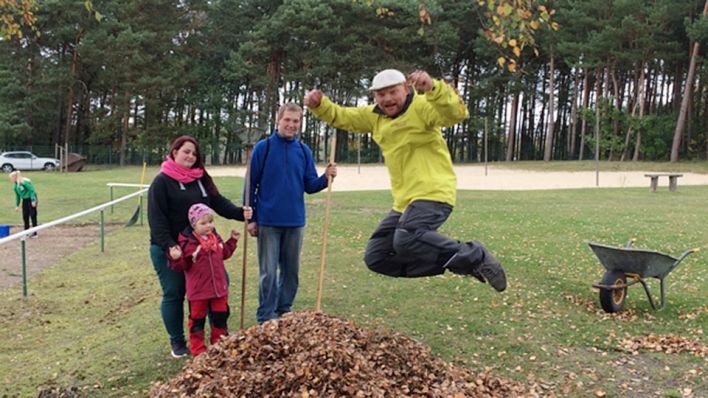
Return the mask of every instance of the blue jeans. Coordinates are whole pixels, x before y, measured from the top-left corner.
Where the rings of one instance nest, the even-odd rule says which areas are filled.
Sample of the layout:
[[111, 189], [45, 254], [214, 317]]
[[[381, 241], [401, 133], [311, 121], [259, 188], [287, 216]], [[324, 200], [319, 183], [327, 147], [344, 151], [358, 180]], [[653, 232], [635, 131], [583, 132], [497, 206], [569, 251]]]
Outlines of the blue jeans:
[[304, 227], [271, 227], [258, 225], [258, 233], [259, 285], [259, 305], [256, 315], [256, 319], [259, 324], [278, 317], [284, 313], [290, 312], [297, 292], [299, 281], [298, 276], [299, 272], [300, 254], [302, 246], [304, 233]]
[[158, 245], [150, 244], [150, 255], [153, 266], [157, 274], [162, 290], [161, 314], [163, 322], [170, 338], [171, 343], [185, 345], [184, 328], [184, 316], [185, 280], [184, 273], [171, 270], [167, 264], [167, 259], [165, 251]]

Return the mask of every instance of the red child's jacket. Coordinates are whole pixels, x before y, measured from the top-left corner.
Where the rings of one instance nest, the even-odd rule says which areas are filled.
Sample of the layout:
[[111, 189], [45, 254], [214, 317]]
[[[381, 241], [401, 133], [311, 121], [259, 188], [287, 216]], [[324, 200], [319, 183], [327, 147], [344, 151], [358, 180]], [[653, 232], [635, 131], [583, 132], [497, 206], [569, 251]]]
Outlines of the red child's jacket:
[[170, 268], [176, 271], [185, 271], [187, 299], [191, 301], [211, 299], [228, 295], [228, 284], [226, 276], [224, 261], [230, 257], [236, 249], [237, 241], [232, 238], [224, 242], [218, 234], [214, 232], [217, 244], [215, 250], [205, 249], [197, 239], [192, 228], [188, 227], [180, 233], [178, 241], [183, 253], [179, 259], [174, 260], [168, 255]]

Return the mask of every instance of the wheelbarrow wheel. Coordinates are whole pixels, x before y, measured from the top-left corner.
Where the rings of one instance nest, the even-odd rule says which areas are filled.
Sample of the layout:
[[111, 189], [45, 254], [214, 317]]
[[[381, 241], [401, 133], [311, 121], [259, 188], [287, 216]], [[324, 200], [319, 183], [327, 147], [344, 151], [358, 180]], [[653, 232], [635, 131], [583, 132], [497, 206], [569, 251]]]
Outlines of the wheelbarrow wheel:
[[[615, 289], [605, 289], [601, 288], [599, 292], [599, 297], [601, 305], [604, 311], [610, 313], [622, 312], [627, 295], [627, 287], [623, 288]], [[626, 278], [624, 273], [619, 271], [607, 271], [603, 276], [601, 284], [604, 285], [626, 285]]]

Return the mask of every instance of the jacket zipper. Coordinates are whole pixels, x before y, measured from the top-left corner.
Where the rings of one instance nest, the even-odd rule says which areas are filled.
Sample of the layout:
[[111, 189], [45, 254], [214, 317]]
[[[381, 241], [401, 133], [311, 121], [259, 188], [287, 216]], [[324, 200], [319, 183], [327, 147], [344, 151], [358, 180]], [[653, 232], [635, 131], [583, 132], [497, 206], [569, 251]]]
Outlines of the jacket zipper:
[[211, 253], [208, 253], [209, 266], [211, 275], [211, 279], [213, 290], [215, 296], [218, 296], [217, 290], [215, 282], [215, 277], [213, 268], [212, 257], [212, 253], [214, 252], [209, 252]]

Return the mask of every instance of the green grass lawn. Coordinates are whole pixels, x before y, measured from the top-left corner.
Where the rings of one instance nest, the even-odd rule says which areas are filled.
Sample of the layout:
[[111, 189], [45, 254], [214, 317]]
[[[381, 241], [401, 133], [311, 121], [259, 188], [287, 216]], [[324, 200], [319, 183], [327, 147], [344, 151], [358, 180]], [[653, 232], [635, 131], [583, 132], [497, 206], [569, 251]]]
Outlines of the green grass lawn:
[[[369, 272], [361, 260], [368, 236], [392, 204], [389, 192], [333, 193], [322, 310], [366, 327], [392, 329], [428, 344], [435, 354], [448, 361], [477, 370], [488, 368], [496, 375], [523, 382], [535, 382], [559, 396], [586, 397], [602, 392], [608, 397], [681, 396], [689, 391], [694, 396], [708, 396], [705, 380], [705, 359], [690, 353], [624, 352], [618, 343], [627, 336], [678, 335], [706, 345], [708, 273], [708, 205], [708, 186], [687, 186], [674, 193], [637, 188], [542, 191], [459, 191], [457, 208], [440, 232], [464, 240], [479, 239], [489, 246], [506, 267], [510, 288], [501, 294], [471, 278], [450, 275], [419, 279], [394, 279]], [[20, 285], [0, 290], [0, 396], [34, 396], [40, 386], [80, 387], [91, 397], [145, 396], [153, 381], [168, 379], [179, 371], [186, 361], [170, 359], [167, 340], [159, 315], [160, 289], [148, 255], [148, 225], [116, 230], [106, 238], [106, 253], [100, 254], [98, 241], [28, 279], [29, 297], [23, 300]], [[612, 317], [602, 312], [592, 283], [599, 282], [604, 270], [583, 239], [621, 246], [631, 237], [638, 238], [635, 246], [657, 250], [676, 256], [688, 248], [701, 247], [705, 252], [689, 256], [667, 279], [667, 309], [652, 311], [640, 286], [630, 288], [626, 311]], [[109, 197], [105, 182], [140, 182], [139, 167], [72, 174], [27, 173], [40, 190], [40, 221], [49, 221], [104, 202]], [[315, 308], [325, 199], [324, 193], [307, 197], [309, 224], [305, 241], [296, 311]], [[246, 328], [254, 325], [257, 302], [257, 269], [254, 240], [249, 240], [249, 260], [245, 309]], [[232, 279], [230, 329], [237, 330], [239, 321], [242, 249], [227, 264]], [[240, 198], [242, 178], [216, 178], [217, 184], [228, 197]], [[12, 210], [14, 198], [8, 182], [0, 221], [17, 223], [20, 217]], [[124, 222], [134, 212], [136, 203], [117, 206], [109, 221]], [[243, 223], [217, 220], [219, 230], [243, 229]], [[650, 286], [658, 293], [658, 283], [652, 280]], [[149, 182], [157, 168], [149, 170]]]

